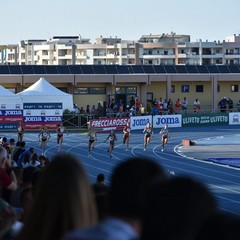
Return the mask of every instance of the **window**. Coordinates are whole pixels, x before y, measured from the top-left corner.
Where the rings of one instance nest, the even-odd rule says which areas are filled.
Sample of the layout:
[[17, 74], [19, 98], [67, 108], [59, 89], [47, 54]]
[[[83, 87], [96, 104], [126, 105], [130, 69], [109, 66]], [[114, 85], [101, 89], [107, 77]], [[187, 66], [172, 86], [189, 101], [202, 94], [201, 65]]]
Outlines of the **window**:
[[231, 92], [238, 92], [238, 85], [232, 85], [231, 88]]
[[89, 94], [106, 94], [106, 88], [104, 87], [91, 87], [87, 88], [89, 89]]
[[137, 92], [137, 88], [135, 87], [127, 87], [126, 91], [127, 93], [131, 93], [136, 94]]
[[82, 94], [88, 94], [88, 88], [80, 87], [78, 88], [74, 88], [74, 89], [73, 93], [77, 95]]
[[171, 93], [175, 93], [175, 85], [171, 85]]
[[78, 88], [74, 88], [73, 94], [77, 95], [88, 94], [106, 94], [106, 88], [104, 87], [76, 87]]
[[220, 85], [217, 85], [217, 92], [220, 92]]
[[196, 85], [196, 92], [203, 92], [204, 90], [204, 86], [202, 85]]
[[189, 85], [182, 85], [182, 92], [189, 92]]

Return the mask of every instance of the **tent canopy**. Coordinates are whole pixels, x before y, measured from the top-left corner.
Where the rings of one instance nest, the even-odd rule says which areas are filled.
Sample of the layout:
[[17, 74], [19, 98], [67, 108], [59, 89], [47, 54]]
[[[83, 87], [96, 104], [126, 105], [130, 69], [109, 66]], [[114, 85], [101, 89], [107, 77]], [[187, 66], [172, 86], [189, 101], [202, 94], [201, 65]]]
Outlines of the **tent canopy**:
[[21, 108], [22, 104], [22, 100], [21, 100], [20, 96], [19, 96], [8, 90], [7, 89], [0, 85], [0, 104], [1, 102], [0, 108], [4, 109], [12, 109]]
[[72, 110], [73, 106], [73, 96], [70, 94], [65, 93], [58, 89], [52, 85], [46, 80], [44, 78], [40, 78], [40, 79], [28, 88], [23, 91], [18, 93], [17, 95], [19, 95], [24, 103], [38, 103], [36, 102], [46, 103], [59, 102], [63, 104], [63, 110], [67, 109]]

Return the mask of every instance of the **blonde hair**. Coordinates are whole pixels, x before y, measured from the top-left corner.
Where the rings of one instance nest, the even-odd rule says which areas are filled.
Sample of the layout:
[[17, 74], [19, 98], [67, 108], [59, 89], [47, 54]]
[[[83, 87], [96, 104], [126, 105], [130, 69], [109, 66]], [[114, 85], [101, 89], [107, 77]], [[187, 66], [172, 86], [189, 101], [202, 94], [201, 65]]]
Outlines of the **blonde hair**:
[[96, 207], [88, 178], [84, 169], [80, 162], [80, 160], [69, 154], [57, 154], [44, 171], [38, 184], [36, 190], [36, 194], [33, 200], [33, 205], [31, 211], [24, 227], [18, 239], [22, 239], [47, 240], [45, 239], [58, 240], [66, 233], [74, 229], [82, 229], [95, 225], [97, 220]]

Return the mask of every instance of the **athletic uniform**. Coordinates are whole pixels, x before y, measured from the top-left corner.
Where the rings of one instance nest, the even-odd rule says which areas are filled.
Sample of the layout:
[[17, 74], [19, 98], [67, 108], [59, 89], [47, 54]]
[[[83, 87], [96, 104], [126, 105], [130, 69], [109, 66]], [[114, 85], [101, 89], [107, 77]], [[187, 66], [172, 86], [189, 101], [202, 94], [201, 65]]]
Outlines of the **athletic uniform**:
[[18, 126], [17, 130], [18, 134], [18, 138], [19, 140], [22, 139], [24, 130], [22, 126], [20, 126], [22, 125]]
[[123, 144], [125, 144], [126, 140], [129, 138], [131, 129], [130, 128], [130, 127], [126, 125], [123, 130], [123, 135], [124, 133], [123, 138]]
[[57, 142], [59, 145], [60, 140], [63, 136], [63, 135], [65, 128], [62, 126], [58, 126], [57, 133]]
[[115, 141], [117, 141], [117, 139], [115, 133], [113, 134], [110, 133], [107, 139], [108, 139], [110, 144], [114, 146]]
[[165, 126], [160, 132], [160, 133], [162, 136], [162, 151], [164, 151], [164, 145], [167, 144], [168, 139], [170, 136], [170, 132], [168, 128], [168, 127]]
[[163, 139], [164, 139], [168, 138], [170, 133], [169, 130], [170, 129], [165, 129], [164, 127], [161, 131], [161, 132]]
[[148, 137], [149, 139], [152, 133], [152, 128], [148, 127], [149, 128], [145, 128], [144, 133], [145, 131], [145, 136], [146, 140]]
[[89, 139], [89, 143], [93, 143], [95, 141], [96, 137], [96, 133], [94, 132], [90, 132], [88, 133]]
[[150, 142], [150, 138], [153, 132], [152, 128], [150, 127], [146, 127], [143, 131], [144, 134], [145, 132], [144, 139], [144, 151], [146, 151], [146, 148], [147, 146]]
[[41, 140], [43, 142], [47, 141], [50, 137], [50, 135], [48, 131], [43, 130], [39, 133], [38, 137], [41, 137], [40, 141]]

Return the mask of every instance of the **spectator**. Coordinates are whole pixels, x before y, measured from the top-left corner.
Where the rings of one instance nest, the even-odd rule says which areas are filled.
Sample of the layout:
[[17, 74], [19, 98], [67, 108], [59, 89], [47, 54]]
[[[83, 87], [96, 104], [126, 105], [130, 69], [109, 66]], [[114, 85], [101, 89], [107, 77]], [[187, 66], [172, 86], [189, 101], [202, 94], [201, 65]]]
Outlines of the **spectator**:
[[140, 107], [140, 109], [139, 110], [142, 116], [145, 115], [145, 108], [141, 102]]
[[86, 113], [84, 109], [83, 108], [82, 106], [80, 109], [80, 114], [85, 114]]
[[106, 184], [105, 186], [105, 177], [103, 173], [99, 173], [97, 177], [96, 182], [97, 183], [93, 184], [93, 189], [96, 203], [98, 212], [98, 218], [99, 220], [103, 220], [105, 218], [109, 215], [109, 188]]
[[182, 113], [186, 114], [187, 112], [188, 102], [185, 96], [181, 104], [182, 106]]
[[12, 137], [9, 141], [9, 151], [11, 155], [12, 158], [12, 154], [15, 147], [15, 139], [13, 138]]
[[200, 102], [197, 98], [194, 102], [194, 113], [199, 113], [201, 108], [200, 103]]
[[200, 183], [192, 179], [185, 177], [173, 177], [164, 182], [157, 180], [150, 185], [146, 195], [142, 195], [143, 203], [142, 207], [143, 213], [142, 240], [157, 240], [161, 239], [168, 240], [190, 240], [195, 239], [202, 224], [211, 216], [217, 212], [217, 205], [215, 199], [206, 187]]
[[239, 101], [237, 103], [237, 109], [239, 113], [240, 111], [240, 98]]
[[135, 109], [135, 99], [132, 95], [130, 102], [130, 108], [134, 107]]
[[112, 176], [110, 190], [110, 216], [102, 221], [94, 227], [83, 231], [76, 230], [68, 234], [63, 240], [102, 240], [108, 239], [115, 240], [123, 240], [136, 239], [139, 237], [141, 229], [141, 212], [142, 210], [140, 202], [142, 192], [144, 194], [147, 183], [156, 178], [165, 179], [165, 174], [160, 165], [149, 159], [145, 159], [133, 158], [134, 159], [129, 159], [119, 164], [114, 170]]
[[135, 110], [135, 114], [138, 115], [139, 113], [140, 105], [141, 103], [139, 99], [137, 97], [135, 101], [135, 107], [136, 105]]
[[152, 110], [152, 102], [153, 101], [149, 100], [147, 102], [147, 114], [151, 114]]
[[105, 185], [105, 175], [103, 173], [99, 173], [101, 174], [98, 174], [96, 180], [96, 184], [101, 185]]
[[173, 103], [171, 99], [172, 98], [169, 98], [168, 103], [168, 114], [171, 114], [169, 115], [173, 114]]
[[74, 103], [73, 108], [74, 113], [78, 114], [79, 113], [79, 109], [76, 103], [75, 105]]
[[94, 104], [91, 109], [91, 114], [95, 114], [96, 113], [96, 109]]
[[20, 145], [16, 150], [16, 151], [13, 152], [13, 159], [17, 164], [18, 162], [19, 157], [25, 150], [25, 143], [26, 145], [25, 141], [21, 141], [23, 142], [19, 142], [19, 146]]
[[218, 240], [222, 239], [227, 240], [239, 240], [240, 238], [240, 230], [239, 232], [240, 221], [239, 217], [234, 216], [221, 213], [216, 214], [206, 221], [205, 221], [200, 230], [198, 236], [195, 240]]
[[90, 114], [91, 110], [90, 109], [90, 105], [87, 105], [86, 109], [86, 113], [89, 114]]
[[163, 101], [161, 97], [160, 97], [158, 101], [157, 102], [157, 106], [159, 110], [159, 114], [161, 114], [162, 116], [163, 112]]
[[10, 198], [10, 202], [13, 207], [21, 207], [21, 195], [22, 191], [26, 188], [31, 188], [32, 186], [32, 175], [35, 170], [35, 168], [33, 167], [26, 167], [28, 168], [24, 168], [21, 172], [22, 177], [21, 181], [18, 185], [16, 191], [12, 192]]
[[34, 148], [32, 147], [29, 148], [25, 150], [25, 151], [21, 153], [18, 159], [18, 162], [17, 163], [19, 167], [23, 167], [22, 162], [23, 164], [23, 159], [24, 159], [26, 155], [30, 155], [28, 157], [28, 161], [29, 163], [30, 159], [32, 156], [34, 152]]
[[221, 113], [222, 112], [226, 112], [227, 108], [227, 101], [226, 97], [222, 98], [221, 98], [220, 102], [218, 104], [220, 108]]
[[158, 115], [159, 111], [157, 107], [157, 103], [156, 105], [155, 103], [152, 109], [152, 115]]
[[233, 110], [233, 101], [230, 97], [227, 102], [228, 104], [229, 113], [230, 112], [234, 111]]
[[163, 110], [165, 115], [169, 114], [168, 113], [168, 102], [166, 98], [163, 103]]
[[181, 103], [180, 99], [178, 98], [176, 102], [175, 103], [175, 113], [179, 114], [180, 113]]
[[35, 167], [39, 167], [40, 165], [39, 157], [37, 153], [33, 153], [31, 158], [29, 162], [29, 165]]
[[4, 147], [0, 146], [0, 187], [1, 189], [16, 190], [17, 188], [17, 181], [16, 176], [14, 172], [11, 167], [11, 159], [10, 159], [6, 149]]
[[[91, 226], [96, 223], [96, 208], [87, 175], [79, 160], [72, 156], [67, 154], [60, 154], [55, 156], [43, 173], [40, 180], [35, 193], [32, 207], [28, 216], [25, 224], [17, 239], [20, 240], [32, 239], [37, 240], [52, 239], [60, 239], [67, 232], [73, 229], [84, 229]], [[44, 222], [44, 227], [39, 227], [43, 224]]]

